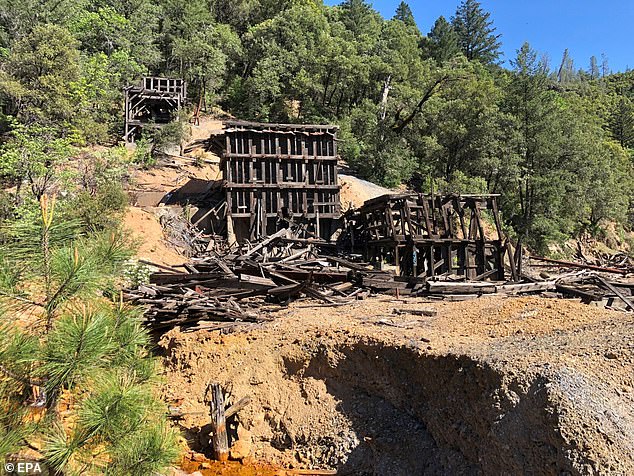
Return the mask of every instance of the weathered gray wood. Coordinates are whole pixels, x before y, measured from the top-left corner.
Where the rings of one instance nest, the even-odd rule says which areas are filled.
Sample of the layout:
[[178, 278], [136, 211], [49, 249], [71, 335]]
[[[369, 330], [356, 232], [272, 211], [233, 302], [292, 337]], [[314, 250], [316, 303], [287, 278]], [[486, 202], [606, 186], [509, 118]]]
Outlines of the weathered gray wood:
[[575, 288], [567, 285], [556, 284], [556, 290], [562, 293], [562, 294], [577, 297], [587, 302], [598, 301], [603, 297], [594, 293]]
[[620, 274], [624, 275], [627, 274], [627, 270], [611, 268], [585, 264], [566, 261], [552, 259], [536, 256], [530, 256], [530, 260], [536, 260], [544, 262], [551, 263], [555, 265], [566, 267], [572, 267], [597, 271], [609, 273]]
[[275, 282], [268, 278], [263, 278], [263, 277], [241, 274], [240, 277], [240, 281], [243, 282], [261, 286], [266, 287], [275, 287], [277, 286]]
[[598, 280], [613, 293], [620, 299], [625, 303], [625, 310], [630, 310], [634, 311], [634, 307], [626, 297], [615, 287], [610, 283], [600, 276], [595, 274], [596, 279]]
[[237, 402], [226, 409], [225, 414], [225, 418], [228, 419], [232, 416], [236, 414], [245, 407], [251, 402], [251, 397], [247, 396], [241, 399]]
[[219, 383], [210, 383], [207, 388], [207, 396], [209, 405], [212, 429], [211, 440], [214, 458], [218, 461], [227, 461], [229, 457], [229, 448], [226, 427], [226, 419], [224, 397], [222, 389]]
[[457, 282], [435, 281], [427, 281], [427, 290], [432, 293], [447, 294], [461, 294], [484, 293], [496, 293], [496, 287], [495, 283], [483, 282]]
[[496, 292], [501, 293], [517, 294], [534, 292], [551, 291], [555, 290], [556, 286], [555, 281], [548, 281], [544, 282], [524, 283], [514, 284], [510, 284], [500, 285], [496, 286]]
[[242, 254], [242, 258], [247, 257], [258, 251], [267, 245], [272, 241], [276, 239], [286, 235], [289, 231], [286, 229], [282, 229], [262, 241], [256, 246], [243, 255]]

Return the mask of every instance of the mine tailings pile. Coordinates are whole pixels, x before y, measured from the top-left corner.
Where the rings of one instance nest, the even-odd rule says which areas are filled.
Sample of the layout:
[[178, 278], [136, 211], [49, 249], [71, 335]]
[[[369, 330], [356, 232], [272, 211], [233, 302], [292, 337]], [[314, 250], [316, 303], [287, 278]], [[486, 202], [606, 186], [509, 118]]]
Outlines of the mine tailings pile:
[[[248, 440], [250, 458], [275, 461], [290, 468], [305, 468], [300, 472], [289, 470], [288, 474], [410, 475], [415, 474], [523, 474], [527, 468], [536, 468], [540, 474], [594, 474], [598, 468], [611, 468], [615, 474], [627, 474], [634, 465], [626, 440], [633, 432], [623, 435], [623, 414], [606, 418], [599, 407], [610, 398], [571, 370], [525, 370], [503, 361], [495, 362], [465, 354], [427, 352], [425, 343], [357, 335], [353, 331], [336, 334], [318, 330], [292, 332], [285, 328], [234, 334], [221, 340], [210, 335], [170, 333], [161, 342], [174, 395], [188, 395], [194, 403], [179, 409], [184, 413], [177, 415], [195, 452], [218, 458], [213, 429], [218, 425], [217, 408], [206, 382], [210, 375], [223, 383], [226, 394], [227, 457], [246, 461], [244, 446], [228, 449], [238, 441]], [[596, 454], [601, 444], [608, 444], [611, 450]]]

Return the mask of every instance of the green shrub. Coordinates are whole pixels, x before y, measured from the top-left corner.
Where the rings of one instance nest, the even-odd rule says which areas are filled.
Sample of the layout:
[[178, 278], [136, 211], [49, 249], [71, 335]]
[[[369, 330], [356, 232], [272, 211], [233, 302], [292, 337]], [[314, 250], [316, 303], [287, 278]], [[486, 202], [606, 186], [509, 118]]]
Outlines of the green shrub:
[[128, 194], [123, 190], [122, 183], [112, 182], [97, 185], [95, 194], [85, 190], [77, 194], [71, 202], [69, 208], [71, 216], [81, 221], [86, 228], [92, 230], [101, 230], [115, 228], [119, 222], [120, 218], [128, 204]]

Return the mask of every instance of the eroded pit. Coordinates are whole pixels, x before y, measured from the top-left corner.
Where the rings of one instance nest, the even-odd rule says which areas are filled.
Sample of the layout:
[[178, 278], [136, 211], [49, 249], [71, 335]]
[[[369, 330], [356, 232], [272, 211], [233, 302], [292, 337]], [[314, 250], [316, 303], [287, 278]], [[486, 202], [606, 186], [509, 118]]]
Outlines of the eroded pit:
[[[303, 355], [287, 356], [283, 358], [288, 378], [301, 382], [309, 379], [324, 382], [328, 392], [338, 401], [337, 410], [349, 420], [351, 429], [359, 441], [340, 461], [327, 461], [328, 465], [356, 474], [520, 474], [528, 468], [540, 468], [540, 474], [559, 474], [563, 471], [574, 471], [569, 457], [570, 449], [557, 432], [558, 424], [557, 414], [548, 399], [547, 381], [538, 377], [526, 384], [507, 378], [489, 366], [476, 362], [468, 357], [423, 355], [410, 347], [396, 347], [366, 342], [340, 346], [320, 345]], [[335, 435], [333, 440], [345, 439], [345, 435]]]
[[[270, 462], [287, 467], [337, 469], [339, 474], [373, 475], [460, 474], [522, 474], [532, 467], [539, 474], [580, 474], [580, 468], [590, 468], [582, 450], [561, 435], [558, 409], [550, 397], [550, 384], [544, 376], [509, 374], [466, 356], [428, 354], [411, 345], [395, 345], [369, 339], [349, 340], [343, 343], [317, 339], [281, 343], [253, 337], [204, 337], [164, 340], [166, 365], [172, 378], [181, 377], [183, 382], [169, 381], [167, 398], [186, 397], [182, 405], [185, 416], [181, 426], [186, 427], [190, 448], [202, 452], [208, 451], [203, 427], [208, 421], [202, 395], [207, 382], [217, 380], [236, 398], [251, 395], [252, 403], [239, 414], [238, 423], [244, 430], [238, 458]], [[191, 339], [198, 339], [194, 352]]]

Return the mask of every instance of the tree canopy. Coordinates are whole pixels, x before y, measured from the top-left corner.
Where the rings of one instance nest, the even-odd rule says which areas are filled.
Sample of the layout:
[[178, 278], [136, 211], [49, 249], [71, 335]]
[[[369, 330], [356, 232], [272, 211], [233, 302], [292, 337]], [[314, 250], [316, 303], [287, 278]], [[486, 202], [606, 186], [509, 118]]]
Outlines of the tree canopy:
[[[186, 78], [192, 104], [204, 95], [207, 102], [243, 119], [283, 122], [332, 122], [341, 125], [341, 154], [351, 168], [367, 178], [392, 187], [404, 183], [421, 190], [476, 191], [501, 193], [508, 229], [535, 247], [595, 228], [605, 218], [631, 227], [632, 151], [634, 147], [634, 73], [611, 74], [605, 53], [590, 59], [588, 70], [578, 70], [568, 49], [554, 70], [528, 45], [522, 46], [508, 68], [500, 66], [502, 35], [496, 30], [494, 13], [486, 11], [478, 0], [463, 0], [456, 10], [438, 18], [433, 25], [418, 25], [407, 2], [400, 2], [391, 19], [385, 19], [365, 0], [346, 0], [331, 8], [319, 0], [139, 0], [92, 3], [68, 0], [35, 5], [31, 0], [19, 3], [0, 0], [0, 98], [5, 145], [0, 167], [8, 180], [28, 181], [25, 166], [14, 168], [20, 132], [36, 123], [47, 128], [47, 136], [71, 144], [109, 144], [121, 137], [122, 88], [146, 74]], [[34, 134], [35, 144], [22, 152], [37, 151], [43, 141]]]

